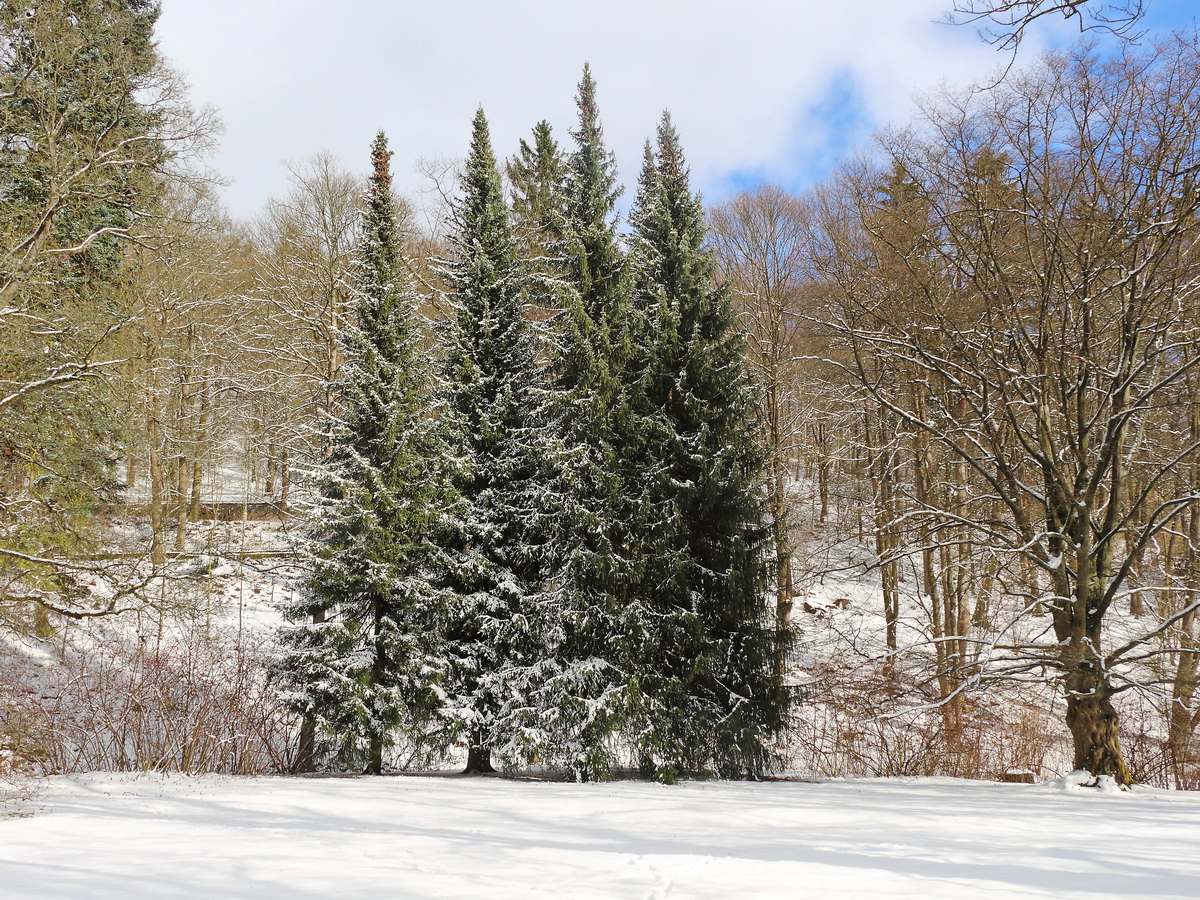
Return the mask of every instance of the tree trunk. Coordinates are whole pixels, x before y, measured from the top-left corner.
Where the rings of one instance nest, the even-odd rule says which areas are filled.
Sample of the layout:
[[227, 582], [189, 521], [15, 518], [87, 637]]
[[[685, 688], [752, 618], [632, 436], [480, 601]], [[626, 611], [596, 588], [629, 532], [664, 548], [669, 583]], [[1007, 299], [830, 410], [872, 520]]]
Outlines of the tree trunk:
[[305, 716], [301, 723], [296, 755], [292, 767], [292, 774], [315, 773], [315, 724], [311, 717]]
[[160, 426], [154, 410], [150, 409], [147, 425], [149, 437], [148, 446], [148, 457], [150, 481], [151, 555], [152, 564], [157, 568], [165, 565], [166, 554], [163, 542], [163, 534], [165, 530], [166, 504], [166, 489], [161, 456], [163, 440]]
[[182, 451], [176, 460], [175, 475], [175, 489], [174, 494], [176, 502], [175, 512], [176, 528], [174, 548], [178, 552], [183, 552], [185, 548], [186, 528], [188, 520], [187, 488], [189, 481], [189, 469], [188, 462]]
[[202, 509], [203, 466], [199, 459], [192, 461], [190, 500], [189, 500], [187, 517], [190, 522], [199, 522], [201, 517]]
[[291, 482], [289, 457], [287, 448], [283, 447], [280, 451], [280, 490], [279, 509], [285, 511], [288, 505]]
[[[1168, 749], [1175, 787], [1182, 789], [1184, 784], [1190, 784], [1194, 776], [1192, 769], [1197, 761], [1196, 755], [1188, 750], [1196, 723], [1194, 704], [1198, 681], [1200, 646], [1195, 634], [1196, 614], [1194, 610], [1185, 616], [1180, 623], [1180, 647], [1172, 687], [1172, 694], [1168, 722]], [[1196, 594], [1188, 594], [1188, 600], [1193, 602]]]
[[862, 422], [867, 456], [865, 468], [871, 481], [874, 495], [873, 509], [876, 553], [880, 568], [886, 645], [889, 652], [884, 661], [881, 674], [895, 687], [895, 663], [898, 646], [899, 590], [899, 565], [894, 551], [897, 546], [895, 515], [896, 509], [894, 475], [895, 477], [896, 450], [883, 447], [886, 427], [882, 413], [877, 423], [878, 442], [872, 438], [872, 411], [864, 410]]
[[[1168, 751], [1176, 788], [1191, 786], [1198, 757], [1188, 748], [1198, 719], [1194, 708], [1200, 670], [1200, 642], [1196, 635], [1197, 612], [1194, 608], [1179, 621], [1179, 648], [1177, 656], [1168, 721]], [[1190, 553], [1181, 567], [1185, 573], [1189, 590], [1184, 596], [1184, 604], [1200, 603], [1200, 573], [1197, 569], [1197, 564]], [[1186, 526], [1189, 547], [1200, 547], [1200, 509], [1189, 510]]]
[[1074, 751], [1074, 769], [1089, 771], [1094, 776], [1109, 775], [1120, 785], [1129, 785], [1133, 781], [1124, 759], [1119, 740], [1119, 717], [1111, 702], [1112, 689], [1101, 667], [1102, 661], [1092, 657], [1077, 661], [1067, 678], [1067, 708], [1066, 723], [1072, 736]]
[[275, 461], [274, 444], [267, 444], [267, 456], [264, 492], [267, 496], [273, 498], [275, 490], [275, 474], [276, 476]]
[[771, 490], [770, 505], [771, 522], [776, 564], [776, 586], [774, 656], [775, 676], [778, 684], [782, 685], [787, 662], [786, 658], [790, 640], [794, 592], [792, 576], [792, 557], [794, 549], [791, 539], [791, 515], [788, 500], [786, 464], [781, 427], [780, 385], [777, 373], [773, 370], [765, 385], [767, 457]]
[[[316, 730], [315, 723], [311, 716], [305, 715], [301, 724], [296, 756], [292, 769], [294, 774], [316, 772], [315, 758], [316, 740]], [[318, 610], [312, 617], [313, 624], [319, 624], [325, 621], [326, 615], [324, 610]]]
[[815, 431], [818, 459], [816, 470], [817, 474], [819, 503], [818, 523], [823, 524], [827, 521], [830, 502], [830, 455], [828, 447], [827, 428], [824, 423], [818, 423]]
[[792, 547], [789, 538], [789, 525], [785, 497], [785, 484], [781, 473], [776, 471], [774, 481], [775, 494], [773, 524], [776, 561], [776, 591], [774, 663], [777, 682], [782, 685], [786, 670], [791, 630], [791, 620], [795, 595], [792, 574]]
[[203, 480], [203, 465], [201, 459], [204, 446], [207, 442], [210, 410], [208, 383], [208, 374], [206, 373], [198, 388], [200, 409], [197, 439], [194, 443], [194, 453], [191, 468], [191, 489], [188, 518], [192, 522], [198, 522], [201, 514], [201, 495]]
[[899, 592], [899, 561], [895, 552], [898, 545], [895, 520], [896, 506], [894, 475], [895, 458], [892, 450], [880, 453], [877, 488], [878, 496], [876, 503], [876, 547], [880, 565], [883, 605], [885, 624], [885, 641], [888, 654], [883, 667], [883, 676], [890, 681], [895, 681], [895, 663], [898, 646]]
[[1111, 776], [1119, 785], [1129, 785], [1132, 781], [1119, 740], [1119, 716], [1111, 701], [1114, 691], [1106, 673], [1104, 660], [1096, 649], [1103, 646], [1099, 616], [1094, 613], [1101, 605], [1102, 581], [1092, 575], [1095, 570], [1089, 528], [1083, 528], [1073, 536], [1076, 543], [1075, 572], [1069, 574], [1064, 563], [1051, 573], [1055, 591], [1054, 624], [1055, 632], [1061, 643], [1060, 658], [1065, 675], [1064, 684], [1067, 700], [1066, 723], [1072, 737], [1075, 769], [1088, 771], [1094, 776]]
[[382, 775], [382, 769], [384, 740], [381, 734], [373, 732], [369, 737], [369, 748], [368, 761], [365, 774], [372, 775]]
[[491, 748], [483, 745], [478, 735], [473, 735], [468, 747], [468, 758], [463, 774], [475, 774], [492, 773], [496, 771], [491, 762]]
[[[1111, 701], [1115, 693], [1107, 672], [1102, 627], [1111, 567], [1111, 541], [1094, 541], [1097, 532], [1091, 508], [1079, 494], [1067, 499], [1057, 483], [1047, 479], [1047, 552], [1057, 562], [1048, 573], [1054, 597], [1048, 601], [1052, 612], [1054, 634], [1058, 642], [1058, 656], [1067, 702], [1066, 723], [1073, 739], [1074, 769], [1088, 771], [1094, 776], [1109, 776], [1122, 786], [1133, 782], [1120, 745], [1119, 716]], [[1114, 475], [1108, 503], [1116, 503], [1120, 493], [1120, 479]], [[1069, 565], [1064, 553], [1072, 554], [1074, 566]], [[1050, 427], [1043, 426], [1043, 440]]]

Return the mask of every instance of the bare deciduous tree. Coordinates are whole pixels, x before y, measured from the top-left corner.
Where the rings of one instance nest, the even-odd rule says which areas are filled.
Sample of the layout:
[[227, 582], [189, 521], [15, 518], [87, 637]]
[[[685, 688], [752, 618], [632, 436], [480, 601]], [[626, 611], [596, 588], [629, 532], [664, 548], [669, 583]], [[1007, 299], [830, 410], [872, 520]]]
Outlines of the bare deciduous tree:
[[[815, 380], [801, 376], [802, 341], [808, 324], [801, 314], [808, 256], [806, 211], [800, 199], [773, 185], [765, 185], [739, 194], [710, 212], [710, 236], [722, 275], [732, 284], [747, 340], [749, 370], [759, 398], [759, 437], [766, 451], [771, 522], [775, 562], [776, 628], [779, 634], [777, 667], [782, 677], [784, 638], [790, 628], [795, 592], [793, 580], [795, 471], [805, 428], [813, 424], [813, 392], [799, 388], [801, 384], [811, 387]], [[827, 492], [827, 459], [819, 463], [821, 490]], [[821, 520], [828, 508], [827, 493], [823, 493]]]
[[1061, 17], [1076, 22], [1080, 31], [1104, 31], [1134, 41], [1141, 35], [1137, 27], [1145, 13], [1147, 0], [957, 0], [948, 18], [951, 22], [979, 24], [984, 39], [1002, 49], [1016, 50], [1032, 24], [1045, 17]]
[[[1200, 198], [1195, 172], [1200, 153], [1200, 54], [1190, 42], [1179, 41], [1107, 62], [1085, 52], [1056, 58], [986, 94], [947, 96], [925, 106], [923, 126], [886, 137], [883, 146], [910, 202], [898, 203], [879, 189], [885, 176], [846, 177], [853, 205], [827, 214], [825, 272], [840, 294], [841, 310], [831, 322], [849, 358], [830, 359], [909, 432], [923, 436], [965, 472], [956, 489], [909, 498], [903, 518], [931, 541], [971, 546], [974, 556], [985, 555], [1011, 605], [973, 662], [972, 678], [1036, 679], [1047, 670], [1057, 673], [1065, 694], [1076, 767], [1129, 783], [1114, 698], [1125, 691], [1152, 688], [1140, 665], [1154, 652], [1156, 636], [1172, 631], [1195, 609], [1194, 600], [1164, 604], [1160, 615], [1134, 629], [1123, 615], [1132, 593], [1187, 597], [1173, 578], [1135, 577], [1140, 561], [1159, 537], [1179, 529], [1199, 498], [1174, 475], [1195, 462], [1200, 444], [1187, 425], [1200, 400], [1191, 390], [1200, 338], [1195, 315]], [[877, 290], [880, 267], [907, 273], [907, 296]], [[1042, 608], [1049, 612], [1048, 628], [1031, 618]], [[895, 235], [915, 231], [923, 240], [899, 242]], [[1122, 626], [1115, 640], [1108, 631], [1118, 618]]]
[[[290, 460], [324, 453], [315, 438], [333, 407], [332, 385], [340, 365], [339, 335], [348, 300], [347, 278], [359, 219], [358, 209], [365, 182], [341, 166], [332, 154], [323, 151], [303, 163], [289, 165], [292, 187], [283, 198], [271, 198], [257, 228], [259, 282], [256, 290], [262, 323], [255, 409], [265, 451], [268, 484], [275, 488], [275, 474], [286, 475]], [[280, 490], [286, 491], [286, 478], [281, 478]]]

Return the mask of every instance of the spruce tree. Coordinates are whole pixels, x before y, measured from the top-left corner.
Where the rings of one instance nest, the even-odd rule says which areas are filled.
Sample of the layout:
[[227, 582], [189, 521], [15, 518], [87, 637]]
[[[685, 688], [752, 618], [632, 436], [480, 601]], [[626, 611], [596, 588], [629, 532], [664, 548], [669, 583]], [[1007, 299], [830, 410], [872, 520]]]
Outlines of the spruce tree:
[[534, 412], [536, 379], [535, 347], [522, 313], [523, 274], [483, 109], [474, 118], [472, 140], [452, 218], [453, 258], [445, 268], [453, 316], [446, 331], [447, 357], [444, 375], [448, 429], [459, 465], [454, 483], [462, 501], [453, 534], [455, 566], [448, 573], [449, 600], [445, 646], [448, 671], [444, 691], [452, 731], [468, 745], [467, 771], [492, 771], [491, 750], [495, 746], [511, 757], [521, 754], [520, 741], [509, 725], [514, 711], [528, 707], [530, 670], [542, 656], [542, 643], [534, 631], [540, 574], [536, 492], [543, 467]]
[[554, 319], [564, 307], [563, 296], [566, 162], [547, 122], [543, 120], [533, 128], [533, 145], [522, 139], [516, 156], [507, 162], [506, 171], [511, 185], [513, 231], [525, 272], [524, 304], [526, 316], [542, 330], [553, 331], [558, 324]]
[[700, 198], [692, 193], [680, 142], [668, 114], [664, 114], [657, 132], [656, 153], [648, 146], [634, 211], [630, 258], [638, 334], [633, 368], [641, 373], [630, 412], [640, 444], [628, 454], [643, 490], [634, 507], [637, 598], [646, 607], [639, 620], [645, 625], [637, 658], [630, 661], [629, 718], [626, 727], [644, 762], [663, 780], [672, 780], [682, 771], [712, 769], [724, 776], [761, 773], [767, 759], [763, 741], [779, 728], [784, 699], [771, 673], [773, 639], [763, 604], [765, 540], [761, 458], [754, 441], [752, 396], [743, 367], [743, 350], [728, 289], [716, 283], [714, 260], [705, 245], [705, 218]]
[[283, 610], [293, 624], [282, 632], [288, 704], [315, 724], [315, 729], [345, 767], [379, 774], [385, 750], [401, 728], [419, 722], [435, 705], [433, 687], [441, 667], [437, 639], [441, 597], [427, 574], [441, 567], [431, 538], [444, 517], [448, 499], [437, 463], [445, 454], [430, 423], [430, 402], [418, 357], [414, 298], [405, 277], [391, 188], [390, 153], [382, 131], [371, 145], [372, 168], [355, 268], [353, 320], [347, 324], [342, 338], [345, 361], [335, 386], [337, 409], [329, 437], [331, 452], [319, 475], [320, 490], [306, 547], [310, 570], [301, 597]]
[[616, 201], [622, 192], [617, 179], [615, 156], [605, 145], [596, 99], [596, 84], [586, 63], [576, 97], [580, 126], [570, 133], [577, 146], [568, 158], [564, 230], [564, 273], [573, 290], [566, 313], [566, 333], [560, 341], [556, 383], [561, 389], [606, 392], [616, 389], [626, 357], [628, 295], [625, 265], [617, 233]]
[[524, 139], [520, 140], [518, 153], [506, 163], [506, 173], [511, 184], [513, 228], [519, 248], [529, 271], [535, 274], [551, 274], [559, 272], [562, 266], [565, 193], [566, 163], [549, 123], [543, 120], [534, 126], [532, 145]]
[[613, 155], [604, 145], [591, 70], [585, 66], [577, 97], [579, 128], [571, 133], [577, 147], [568, 157], [564, 233], [562, 328], [556, 329], [549, 420], [555, 440], [557, 471], [545, 495], [544, 506], [552, 520], [551, 554], [557, 574], [549, 600], [553, 615], [554, 658], [539, 697], [546, 757], [567, 765], [578, 778], [605, 778], [615, 760], [613, 740], [623, 721], [629, 640], [642, 629], [629, 619], [637, 607], [630, 604], [631, 574], [628, 496], [630, 486], [624, 478], [630, 354], [630, 303], [624, 258], [618, 242], [615, 202], [619, 195]]

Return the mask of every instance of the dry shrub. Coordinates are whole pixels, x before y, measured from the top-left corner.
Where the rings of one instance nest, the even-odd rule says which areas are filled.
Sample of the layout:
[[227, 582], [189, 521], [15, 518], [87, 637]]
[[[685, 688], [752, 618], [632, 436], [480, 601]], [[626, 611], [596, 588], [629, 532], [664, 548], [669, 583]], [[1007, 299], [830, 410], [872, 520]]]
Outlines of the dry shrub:
[[1172, 787], [1173, 770], [1170, 749], [1162, 736], [1161, 717], [1147, 710], [1140, 704], [1123, 704], [1121, 711], [1121, 744], [1134, 782], [1160, 787]]
[[32, 715], [11, 679], [1, 676], [11, 670], [10, 666], [0, 664], [0, 809], [20, 808], [14, 805], [32, 798], [36, 793], [36, 783], [32, 777], [37, 771], [32, 762], [44, 749], [43, 737], [36, 727], [37, 717]]
[[830, 777], [949, 776], [976, 779], [998, 779], [1011, 770], [1029, 770], [1042, 779], [1062, 774], [1070, 761], [1068, 734], [1051, 712], [1051, 692], [1033, 699], [1005, 686], [989, 685], [988, 693], [963, 697], [960, 727], [951, 729], [937, 699], [921, 684], [885, 679], [880, 667], [831, 664], [801, 691], [800, 702], [794, 706], [782, 753], [788, 769]]
[[1200, 791], [1200, 735], [1192, 731], [1183, 747], [1174, 749], [1169, 755], [1170, 763], [1170, 780], [1160, 785], [1147, 779], [1147, 783], [1152, 783], [1158, 786], [1171, 787], [1181, 790]]
[[1055, 715], [1052, 708], [1053, 691], [1045, 686], [1039, 692], [1041, 696], [1032, 701], [1013, 689], [1001, 686], [988, 700], [986, 707], [979, 707], [972, 714], [969, 729], [969, 739], [977, 759], [977, 766], [967, 777], [998, 780], [1009, 771], [1028, 771], [1041, 780], [1067, 774], [1070, 767], [1070, 738], [1059, 716]]
[[1165, 789], [1200, 790], [1200, 736], [1194, 731], [1189, 734], [1181, 746], [1173, 747], [1167, 739], [1168, 717], [1169, 701], [1137, 695], [1130, 691], [1121, 706], [1121, 740], [1131, 774], [1136, 782]]
[[237, 646], [231, 639], [184, 625], [164, 628], [161, 638], [142, 640], [121, 631], [93, 626], [69, 645], [57, 664], [17, 668], [13, 682], [17, 696], [10, 710], [23, 741], [16, 754], [25, 767], [44, 775], [93, 771], [152, 771], [193, 773], [256, 774], [288, 770], [295, 722], [279, 707], [265, 677], [267, 667], [260, 651]]

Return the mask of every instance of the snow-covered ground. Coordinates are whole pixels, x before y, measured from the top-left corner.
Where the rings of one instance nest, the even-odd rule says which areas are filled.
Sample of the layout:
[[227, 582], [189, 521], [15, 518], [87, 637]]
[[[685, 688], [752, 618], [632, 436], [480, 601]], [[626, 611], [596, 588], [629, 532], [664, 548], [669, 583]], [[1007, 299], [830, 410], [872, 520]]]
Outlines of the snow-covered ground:
[[1200, 795], [1142, 789], [1127, 793], [1104, 793], [1063, 782], [1033, 786], [932, 779], [849, 780], [808, 783], [568, 784], [457, 777], [257, 778], [92, 775], [49, 779], [32, 816], [0, 818], [0, 896], [7, 898], [264, 898], [286, 900], [329, 898], [712, 898], [967, 898], [1195, 898], [1200, 893]]

